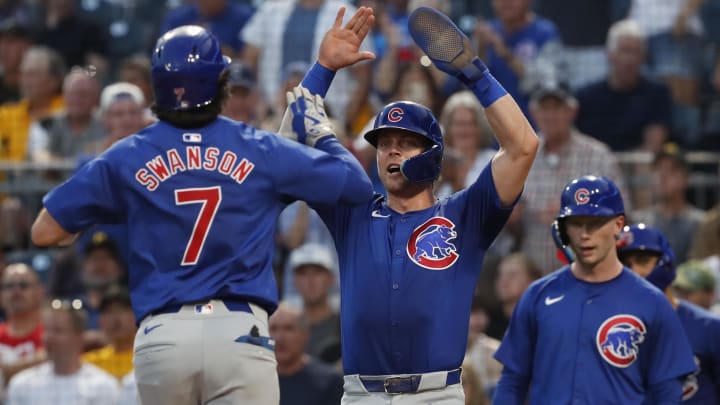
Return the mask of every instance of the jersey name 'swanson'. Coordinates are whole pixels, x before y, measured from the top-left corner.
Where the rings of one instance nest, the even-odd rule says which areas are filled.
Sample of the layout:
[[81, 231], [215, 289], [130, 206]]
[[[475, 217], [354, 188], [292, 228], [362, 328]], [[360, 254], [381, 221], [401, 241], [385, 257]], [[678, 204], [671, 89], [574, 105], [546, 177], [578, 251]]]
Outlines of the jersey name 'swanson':
[[238, 161], [238, 157], [233, 151], [225, 151], [221, 153], [221, 149], [214, 147], [209, 147], [203, 150], [200, 146], [187, 146], [184, 156], [174, 148], [166, 151], [165, 156], [158, 155], [145, 163], [145, 168], [141, 168], [135, 172], [135, 179], [149, 191], [154, 191], [164, 181], [178, 173], [193, 170], [217, 171], [234, 179], [238, 184], [242, 184], [256, 165], [244, 158]]

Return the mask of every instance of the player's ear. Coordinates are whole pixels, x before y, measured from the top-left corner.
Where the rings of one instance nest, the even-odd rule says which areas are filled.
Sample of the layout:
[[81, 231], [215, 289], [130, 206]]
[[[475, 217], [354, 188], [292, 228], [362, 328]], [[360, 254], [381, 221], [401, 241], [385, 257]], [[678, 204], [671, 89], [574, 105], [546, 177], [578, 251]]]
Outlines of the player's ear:
[[616, 231], [615, 232], [615, 239], [618, 240], [623, 228], [625, 224], [625, 216], [623, 215], [619, 215], [614, 219]]

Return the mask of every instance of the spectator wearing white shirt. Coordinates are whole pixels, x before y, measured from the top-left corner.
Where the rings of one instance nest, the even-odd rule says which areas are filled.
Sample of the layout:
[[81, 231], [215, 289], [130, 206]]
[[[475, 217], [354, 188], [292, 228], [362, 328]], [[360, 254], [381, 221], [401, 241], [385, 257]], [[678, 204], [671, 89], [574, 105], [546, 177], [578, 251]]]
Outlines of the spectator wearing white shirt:
[[79, 301], [67, 302], [54, 300], [44, 314], [45, 335], [44, 340], [49, 361], [21, 372], [11, 379], [8, 390], [7, 405], [103, 405], [114, 404], [118, 401], [119, 387], [117, 380], [97, 367], [80, 361], [83, 345], [83, 334], [86, 328], [87, 316], [80, 306]]

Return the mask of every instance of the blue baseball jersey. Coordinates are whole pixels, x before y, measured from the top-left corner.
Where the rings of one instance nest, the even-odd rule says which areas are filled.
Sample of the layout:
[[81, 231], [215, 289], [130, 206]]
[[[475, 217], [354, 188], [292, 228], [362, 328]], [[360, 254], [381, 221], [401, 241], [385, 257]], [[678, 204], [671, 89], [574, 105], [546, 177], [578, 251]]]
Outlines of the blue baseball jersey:
[[683, 404], [695, 404], [699, 405], [712, 404], [720, 404], [720, 319], [704, 309], [681, 299], [676, 311], [687, 335], [698, 367], [697, 371], [686, 379], [683, 388]]
[[[643, 404], [649, 385], [681, 377], [693, 372], [695, 368], [690, 347], [679, 320], [667, 299], [658, 289], [626, 268], [615, 278], [606, 282], [590, 283], [579, 280], [571, 273], [569, 265], [532, 283], [522, 296], [513, 313], [509, 327], [495, 356], [506, 368], [530, 381], [529, 396], [531, 404]], [[495, 403], [503, 403], [499, 390], [495, 397]]]
[[505, 223], [513, 207], [501, 207], [489, 164], [474, 184], [426, 209], [402, 214], [389, 208], [384, 197], [377, 194], [374, 201], [363, 205], [315, 206], [335, 240], [340, 269], [342, 354], [343, 367], [346, 374], [376, 375], [429, 372], [454, 369], [460, 366], [465, 353], [470, 308], [474, 290], [481, 269], [484, 253]]
[[272, 269], [272, 259], [277, 218], [286, 205], [298, 199], [314, 203], [334, 204], [344, 200], [345, 182], [366, 183], [367, 201], [372, 197], [370, 184], [366, 177], [352, 176], [344, 159], [225, 118], [218, 118], [206, 127], [195, 130], [181, 130], [161, 121], [119, 142], [97, 158], [84, 166], [67, 181], [50, 192], [44, 199], [45, 207], [66, 231], [74, 233], [98, 223], [126, 223], [128, 227], [130, 292], [137, 322], [159, 308], [214, 298], [242, 298], [259, 304], [271, 313], [277, 305], [277, 290]]

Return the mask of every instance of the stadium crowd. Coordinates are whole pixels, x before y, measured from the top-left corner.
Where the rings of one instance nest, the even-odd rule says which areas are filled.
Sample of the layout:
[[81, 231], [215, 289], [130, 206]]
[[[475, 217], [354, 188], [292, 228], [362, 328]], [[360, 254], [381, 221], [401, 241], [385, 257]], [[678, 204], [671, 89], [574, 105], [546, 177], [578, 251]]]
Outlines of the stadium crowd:
[[[528, 284], [562, 265], [549, 229], [560, 207], [560, 189], [571, 179], [587, 174], [607, 175], [622, 189], [629, 224], [641, 222], [657, 227], [667, 236], [679, 263], [675, 294], [720, 316], [720, 123], [720, 0], [326, 0], [0, 0], [0, 158], [2, 193], [0, 204], [0, 298], [0, 404], [72, 404], [76, 389], [96, 404], [136, 404], [132, 368], [132, 350], [136, 326], [126, 286], [127, 235], [120, 225], [98, 225], [67, 248], [41, 250], [31, 245], [28, 233], [44, 192], [117, 141], [153, 122], [149, 55], [159, 34], [186, 23], [204, 25], [222, 41], [224, 53], [234, 59], [229, 69], [229, 96], [222, 114], [276, 132], [286, 107], [285, 93], [298, 84], [315, 59], [322, 33], [330, 26], [339, 7], [371, 6], [377, 23], [363, 46], [378, 58], [339, 72], [325, 101], [339, 138], [367, 169], [378, 193], [384, 193], [374, 165], [374, 150], [362, 138], [379, 108], [393, 100], [412, 100], [427, 106], [440, 118], [446, 150], [436, 194], [440, 199], [471, 184], [495, 153], [494, 139], [480, 103], [455, 80], [437, 71], [414, 44], [407, 30], [408, 13], [420, 5], [432, 6], [450, 15], [469, 37], [494, 76], [517, 101], [541, 137], [541, 145], [518, 206], [486, 256], [472, 309], [463, 378], [468, 405], [487, 404], [502, 367], [493, 357], [514, 308]], [[270, 334], [275, 337], [282, 405], [338, 404], [342, 395], [337, 258], [330, 235], [317, 214], [300, 201], [287, 207], [277, 223], [275, 269], [282, 304], [270, 320]], [[698, 152], [709, 152], [715, 160], [693, 161]], [[709, 187], [694, 180], [710, 177]]]

